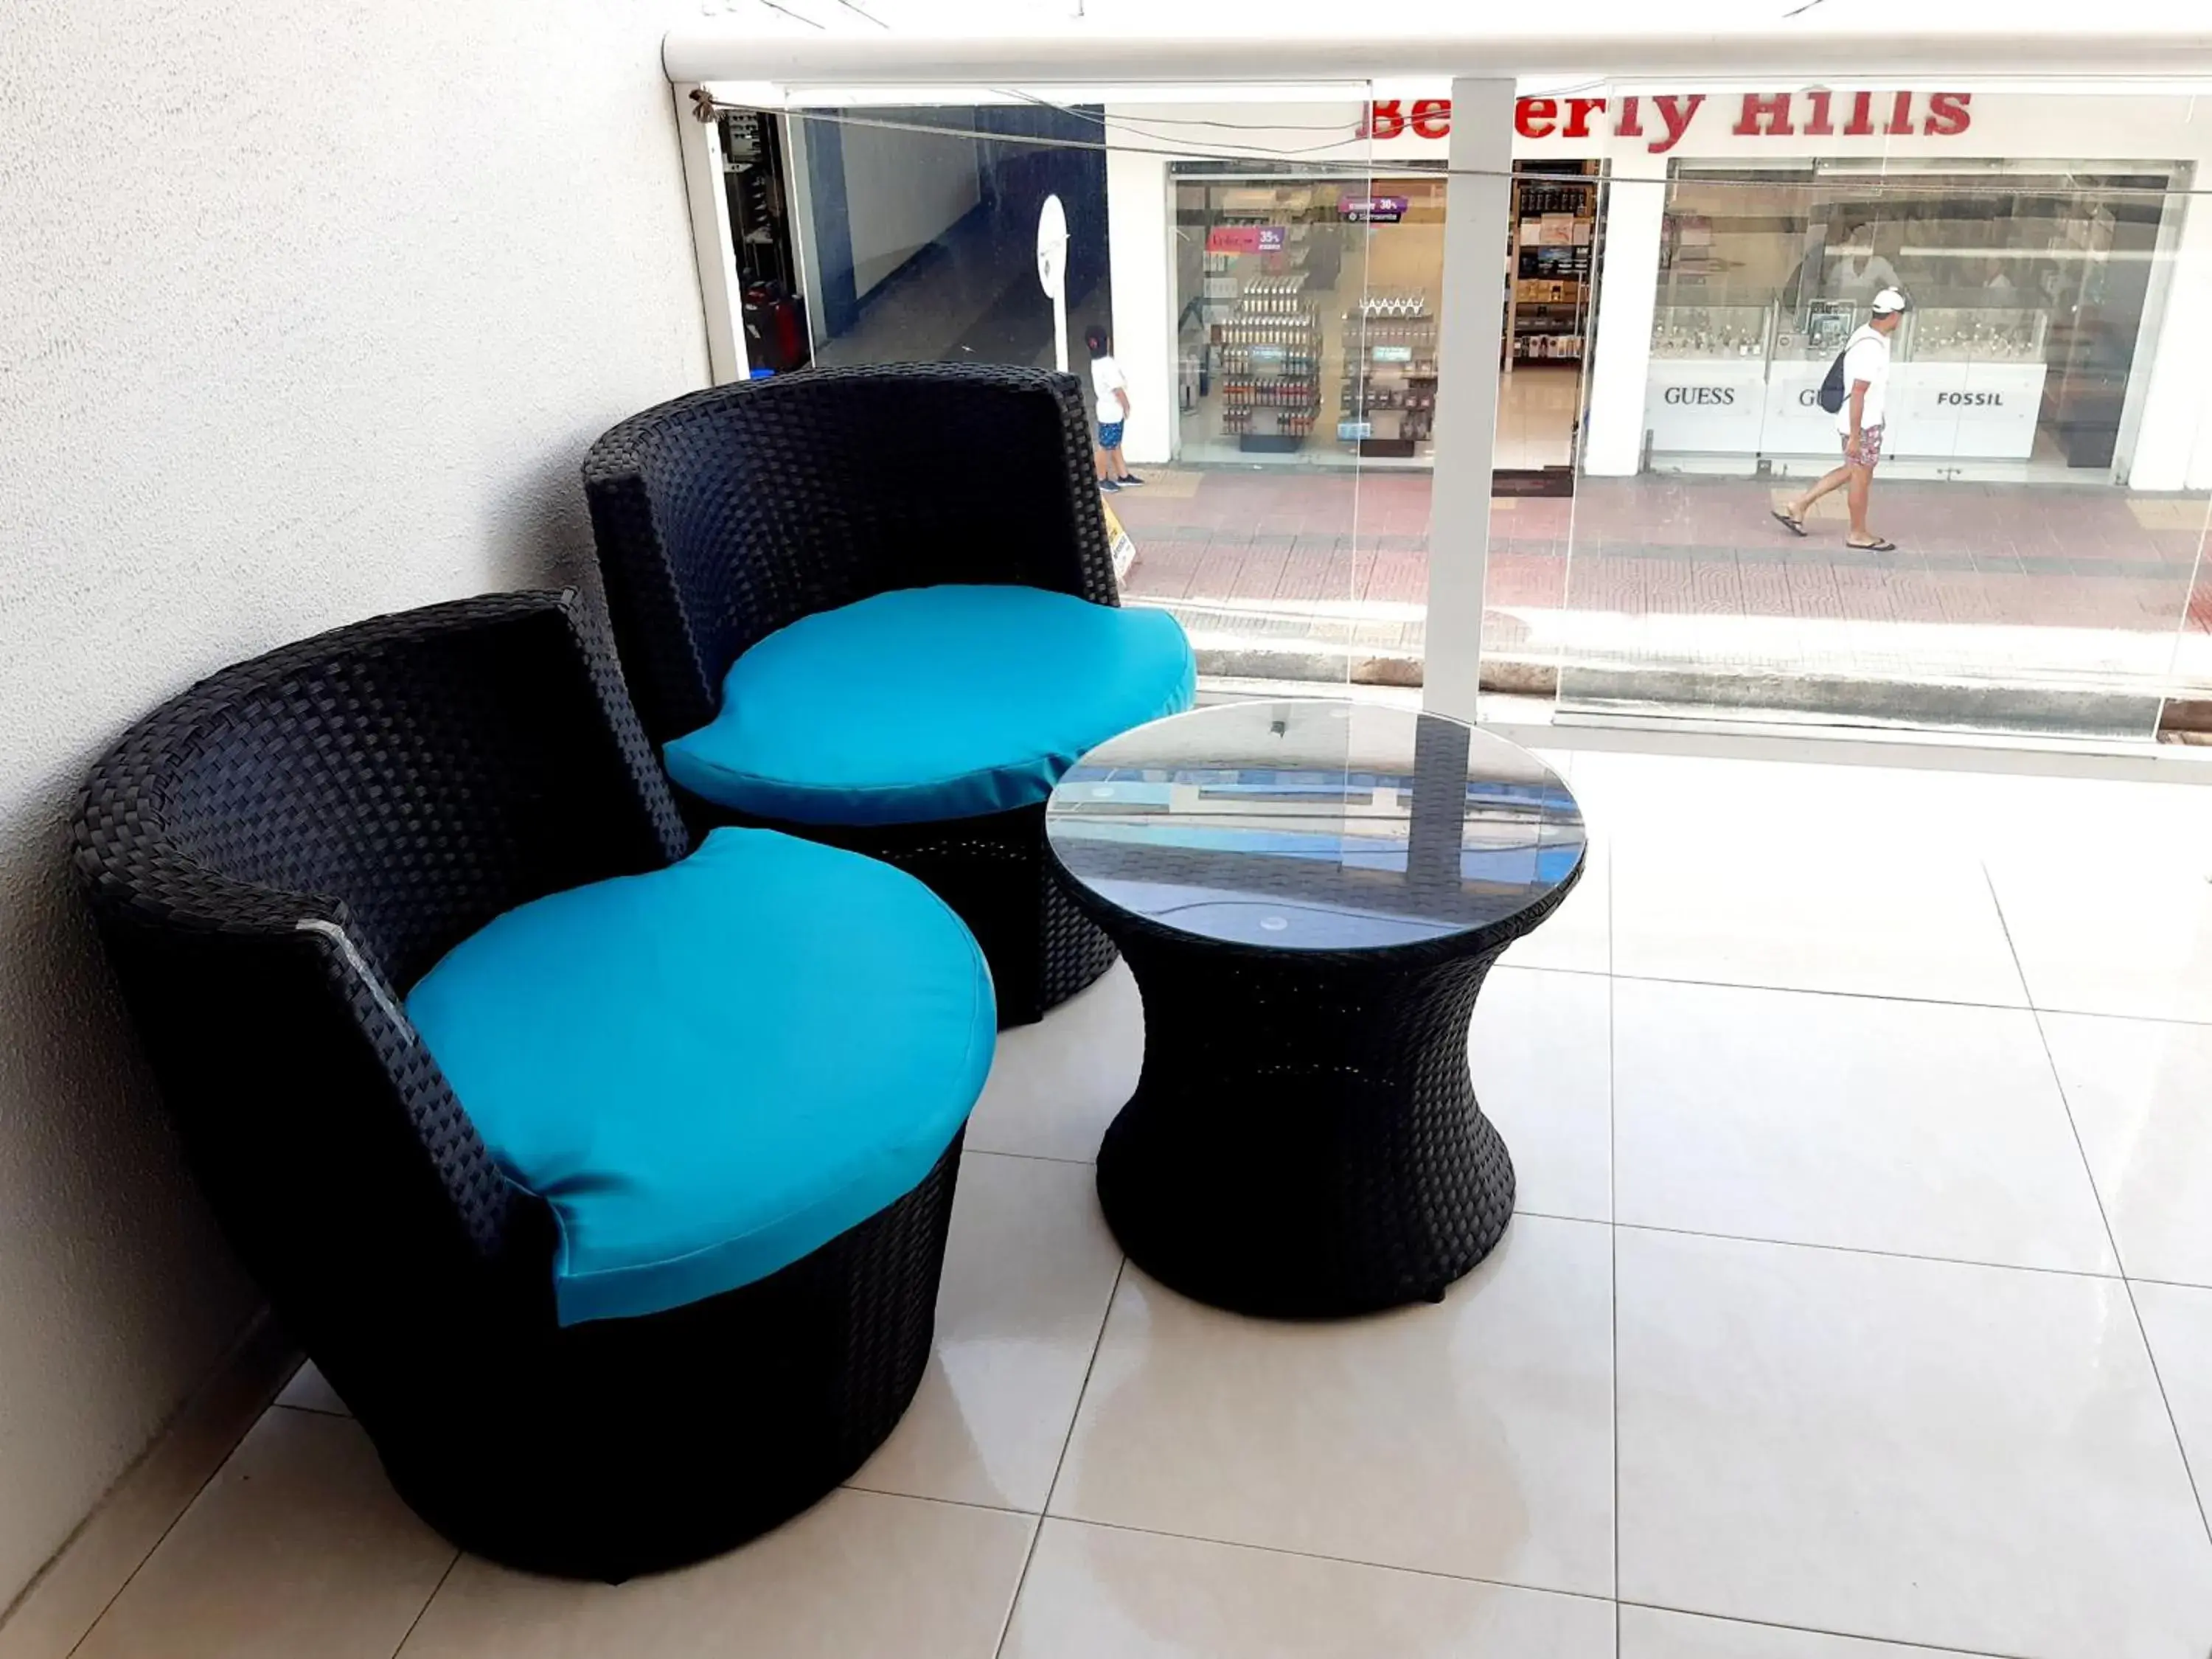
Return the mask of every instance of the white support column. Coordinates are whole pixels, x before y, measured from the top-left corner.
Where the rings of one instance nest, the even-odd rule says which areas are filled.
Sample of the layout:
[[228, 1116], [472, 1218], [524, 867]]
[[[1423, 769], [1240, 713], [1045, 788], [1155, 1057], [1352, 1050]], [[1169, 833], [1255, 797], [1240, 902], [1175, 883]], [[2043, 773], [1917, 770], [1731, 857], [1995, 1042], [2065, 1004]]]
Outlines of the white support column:
[[1471, 722], [1476, 718], [1499, 383], [1499, 344], [1505, 316], [1504, 251], [1510, 230], [1516, 82], [1510, 79], [1454, 79], [1447, 194], [1428, 574], [1424, 708]]
[[1652, 331], [1662, 246], [1668, 158], [1649, 154], [1641, 143], [1630, 143], [1611, 158], [1606, 196], [1602, 264], [1597, 275], [1597, 304], [1587, 427], [1581, 452], [1582, 471], [1591, 476], [1632, 476], [1642, 462]]
[[[2182, 216], [2166, 291], [2164, 307], [2127, 482], [2136, 491], [2171, 491], [2212, 487], [2212, 395], [2206, 392], [2205, 369], [2212, 361], [2212, 204], [2199, 195], [2172, 206]], [[2208, 170], [2200, 164], [2193, 178], [2201, 185]]]
[[672, 89], [694, 241], [712, 379], [718, 384], [747, 378], [749, 367], [740, 316], [734, 252], [724, 175], [725, 160], [719, 121], [702, 121], [696, 116], [691, 84], [675, 84]]
[[[1170, 459], [1177, 413], [1177, 349], [1173, 214], [1166, 157], [1109, 143], [1106, 158], [1109, 281], [1112, 292], [1111, 328], [1115, 356], [1128, 377], [1131, 411], [1124, 440], [1124, 455], [1133, 463], [1164, 463]], [[1087, 399], [1088, 367], [1079, 362], [1075, 372], [1085, 379]]]

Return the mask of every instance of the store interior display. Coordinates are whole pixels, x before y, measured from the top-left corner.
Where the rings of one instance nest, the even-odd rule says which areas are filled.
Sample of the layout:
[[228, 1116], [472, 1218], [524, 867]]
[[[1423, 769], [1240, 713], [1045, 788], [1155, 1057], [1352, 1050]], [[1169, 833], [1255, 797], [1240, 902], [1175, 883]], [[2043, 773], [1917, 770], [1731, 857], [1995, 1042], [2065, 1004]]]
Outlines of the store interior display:
[[1364, 458], [1419, 463], [1430, 445], [1436, 385], [1434, 295], [1441, 281], [1444, 182], [1440, 170], [1398, 175], [1231, 175], [1194, 169], [1176, 178], [1179, 360], [1188, 365], [1180, 377], [1177, 458], [1200, 464], [1295, 459], [1298, 465], [1352, 465]]
[[1651, 351], [1655, 357], [1680, 358], [1734, 357], [1766, 359], [1771, 307], [1747, 306], [1662, 305], [1656, 309]]
[[1515, 181], [1507, 337], [1510, 343], [1510, 365], [1544, 362], [1578, 363], [1585, 356], [1596, 231], [1598, 181], [1590, 173], [1595, 162], [1529, 163]]
[[1823, 455], [1832, 434], [1808, 410], [1807, 376], [1821, 374], [1867, 316], [1874, 291], [1896, 285], [1911, 303], [1893, 342], [1888, 454], [1900, 460], [2000, 460], [2065, 471], [2112, 464], [2170, 175], [2111, 164], [1991, 180], [1893, 167], [1878, 181], [1814, 163], [1790, 173], [1685, 165], [1672, 180], [1662, 234], [1647, 417], [1653, 453], [1714, 454], [1705, 445], [1738, 441], [1717, 410], [1751, 408], [1742, 365], [1765, 362], [1764, 421], [1741, 428], [1756, 456]]
[[1910, 354], [1916, 362], [2045, 362], [2049, 314], [2042, 310], [1966, 310], [1931, 307], [1907, 314], [1911, 331]]
[[1312, 432], [1319, 406], [1320, 331], [1318, 319], [1303, 301], [1304, 273], [1259, 277], [1246, 283], [1227, 320], [1213, 325], [1212, 334], [1218, 365], [1216, 381], [1222, 429], [1245, 453], [1285, 453], [1299, 449]]
[[1814, 356], [1830, 358], [1844, 348], [1860, 320], [1854, 305], [1841, 300], [1814, 300], [1808, 302], [1798, 313], [1780, 315], [1772, 351], [1777, 357]]
[[1436, 321], [1426, 289], [1368, 295], [1344, 315], [1346, 372], [1340, 394], [1339, 438], [1368, 458], [1411, 458], [1431, 439], [1437, 377]]
[[[1640, 453], [1665, 471], [1798, 473], [1832, 457], [1833, 417], [1818, 408], [1818, 385], [1884, 286], [1902, 288], [1910, 309], [1893, 339], [1890, 459], [1944, 476], [2078, 478], [2084, 469], [2125, 466], [2120, 438], [2156, 319], [2148, 303], [2176, 180], [2171, 163], [2053, 161], [1995, 175], [1966, 155], [1942, 158], [1670, 159], [1661, 224]], [[1437, 385], [1429, 372], [1443, 297], [1443, 173], [1413, 165], [1388, 174], [1176, 161], [1170, 169], [1176, 205], [1177, 457], [1199, 465], [1276, 456], [1304, 465], [1423, 464], [1431, 451]], [[1571, 463], [1588, 393], [1581, 372], [1595, 350], [1595, 276], [1606, 257], [1602, 162], [1516, 161], [1502, 255], [1508, 280], [1498, 441], [1506, 467]], [[1294, 325], [1286, 337], [1243, 334], [1271, 318]], [[1627, 251], [1631, 268], [1651, 257], [1642, 241]]]

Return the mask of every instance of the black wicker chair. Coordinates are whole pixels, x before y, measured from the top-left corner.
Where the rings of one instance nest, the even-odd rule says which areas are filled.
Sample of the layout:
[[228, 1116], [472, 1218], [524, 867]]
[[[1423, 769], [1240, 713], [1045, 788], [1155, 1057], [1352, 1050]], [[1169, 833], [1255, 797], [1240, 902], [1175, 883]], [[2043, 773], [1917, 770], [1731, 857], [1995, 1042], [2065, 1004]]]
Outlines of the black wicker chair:
[[188, 1155], [228, 1236], [285, 1322], [356, 1414], [404, 1499], [457, 1544], [521, 1568], [612, 1580], [726, 1549], [811, 1504], [854, 1471], [897, 1423], [926, 1369], [960, 1141], [908, 1195], [778, 1273], [673, 1311], [560, 1326], [555, 1314], [549, 1208], [502, 1176], [397, 1000], [453, 945], [520, 902], [614, 874], [655, 870], [685, 853], [689, 839], [605, 649], [569, 597], [515, 594], [463, 602], [356, 625], [216, 674], [132, 728], [93, 772], [75, 826], [75, 861]]
[[[892, 590], [939, 584], [1008, 584], [1052, 590], [1113, 607], [1119, 600], [1097, 497], [1085, 409], [1075, 380], [1030, 368], [923, 364], [813, 371], [696, 392], [639, 414], [607, 432], [591, 450], [583, 471], [617, 642], [647, 732], [657, 745], [706, 724], [717, 712], [724, 675], [747, 648], [798, 619]], [[974, 930], [993, 969], [1002, 1024], [1029, 1023], [1097, 977], [1115, 959], [1111, 941], [1060, 892], [1046, 864], [1041, 803], [981, 816], [868, 828], [769, 820], [793, 833], [859, 849], [908, 869], [936, 890]], [[699, 823], [760, 822], [678, 791], [685, 810]]]

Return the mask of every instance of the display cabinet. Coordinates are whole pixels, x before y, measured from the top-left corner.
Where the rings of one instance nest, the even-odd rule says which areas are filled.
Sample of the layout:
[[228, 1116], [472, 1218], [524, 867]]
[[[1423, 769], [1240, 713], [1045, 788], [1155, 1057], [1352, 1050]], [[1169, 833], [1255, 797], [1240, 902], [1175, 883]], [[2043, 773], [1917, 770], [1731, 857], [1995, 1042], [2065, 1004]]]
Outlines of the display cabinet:
[[1907, 338], [1898, 355], [1901, 360], [1920, 362], [2045, 363], [2049, 316], [2045, 310], [2017, 307], [1932, 307], [1906, 313]]
[[1731, 454], [1757, 453], [1759, 447], [1773, 308], [1770, 306], [1664, 303], [1655, 310], [1650, 365], [1647, 385], [1646, 426], [1651, 448], [1659, 452]]
[[1312, 431], [1318, 410], [1322, 341], [1318, 320], [1304, 295], [1305, 279], [1302, 272], [1252, 279], [1243, 284], [1231, 317], [1212, 327], [1222, 429], [1244, 453], [1288, 453], [1300, 448]]
[[1352, 444], [1361, 455], [1372, 458], [1413, 458], [1431, 436], [1437, 378], [1437, 323], [1426, 289], [1368, 294], [1343, 319], [1346, 374], [1340, 398], [1339, 440]]
[[1652, 343], [1653, 358], [1672, 360], [1766, 359], [1772, 307], [1755, 305], [1668, 302], [1655, 308]]

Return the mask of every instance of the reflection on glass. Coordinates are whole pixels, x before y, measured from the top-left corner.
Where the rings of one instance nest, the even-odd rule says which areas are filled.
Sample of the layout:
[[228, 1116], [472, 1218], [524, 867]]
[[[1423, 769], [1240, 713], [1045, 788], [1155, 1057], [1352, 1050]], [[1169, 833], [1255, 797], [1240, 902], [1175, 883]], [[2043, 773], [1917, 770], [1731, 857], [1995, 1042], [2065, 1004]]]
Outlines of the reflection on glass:
[[1813, 393], [1881, 289], [1900, 289], [1911, 307], [1895, 342], [1886, 460], [1967, 463], [1947, 477], [1972, 477], [1975, 462], [2030, 463], [1992, 477], [2061, 478], [2112, 467], [2118, 454], [2125, 394], [2141, 341], [2174, 167], [2149, 162], [2054, 165], [2047, 175], [1965, 176], [1900, 163], [1854, 181], [1823, 167], [1748, 172], [1685, 162], [1674, 177], [1663, 222], [1648, 414], [1654, 465], [1686, 471], [1824, 471], [1835, 462], [1834, 432]]
[[[2145, 158], [2087, 161], [1885, 157], [1673, 159], [1663, 178], [1610, 181], [1602, 279], [1653, 296], [1629, 346], [1601, 334], [1592, 421], [1602, 433], [1577, 480], [1564, 604], [1510, 612], [1516, 633], [1501, 648], [1556, 665], [1559, 705], [1577, 713], [1742, 716], [1863, 726], [1986, 730], [2147, 740], [2185, 717], [2212, 677], [2212, 609], [2191, 601], [2208, 507], [2201, 490], [2201, 416], [2172, 394], [2197, 325], [2179, 305], [2203, 257], [2182, 236], [2191, 169], [2146, 147]], [[1883, 433], [1860, 535], [1839, 489], [1802, 514], [1808, 487], [1843, 461], [1838, 415], [1820, 404], [1820, 386], [1885, 286], [1908, 301], [1891, 344]], [[2057, 98], [2042, 116], [2082, 125]]]
[[[1212, 104], [1179, 88], [1124, 89], [1124, 102], [1057, 105], [1048, 88], [994, 88], [987, 104], [826, 108], [781, 117], [801, 313], [815, 362], [835, 367], [920, 360], [1053, 367], [1062, 343], [1099, 441], [1120, 435], [1118, 457], [1101, 457], [1102, 500], [1125, 602], [1170, 609], [1193, 636], [1208, 684], [1240, 692], [1286, 681], [1343, 685], [1357, 675], [1395, 686], [1416, 684], [1425, 570], [1402, 546], [1425, 520], [1425, 477], [1408, 476], [1387, 522], [1367, 523], [1361, 465], [1372, 455], [1416, 465], [1428, 441], [1435, 398], [1434, 289], [1441, 278], [1443, 179], [1433, 168], [1408, 181], [1376, 181], [1367, 168], [1366, 83], [1349, 81], [1329, 94], [1287, 102]], [[1067, 340], [1056, 343], [1036, 252], [1036, 220], [1048, 196], [1066, 214]], [[1370, 267], [1378, 262], [1405, 276], [1379, 303], [1370, 304]], [[1114, 368], [1096, 369], [1085, 337], [1101, 330]]]
[[[1508, 280], [1489, 543], [1442, 555], [1486, 560], [1483, 687], [1605, 714], [1729, 713], [1825, 722], [2143, 736], [2212, 706], [2212, 604], [2192, 592], [2207, 518], [2202, 383], [2203, 123], [2148, 100], [2026, 92], [1721, 92], [1693, 88], [1642, 96], [1526, 97], [1502, 252]], [[1124, 453], [1145, 485], [1107, 497], [1128, 556], [1125, 599], [1172, 609], [1194, 637], [1209, 684], [1243, 696], [1297, 679], [1412, 690], [1437, 649], [1426, 617], [1445, 199], [1442, 131], [1363, 118], [1370, 88], [1348, 82], [1325, 97], [1265, 103], [1187, 88], [1068, 107], [1016, 88], [988, 106], [868, 107], [725, 122], [752, 362], [783, 368], [782, 337], [832, 364], [927, 359], [1050, 364], [1055, 344], [1033, 256], [1036, 206], [1057, 192], [1070, 221], [1070, 367], [1085, 373], [1084, 331], [1107, 326], [1133, 402]], [[1881, 285], [1905, 291], [1870, 525], [1894, 550], [1849, 547], [1841, 495], [1821, 501], [1797, 538], [1771, 517], [1840, 459], [1818, 387]]]
[[1426, 459], [1436, 399], [1436, 298], [1441, 285], [1443, 180], [1433, 171], [1406, 176], [1370, 176], [1364, 167], [1312, 167], [1195, 161], [1176, 163], [1179, 462], [1198, 464], [1289, 458], [1319, 465], [1349, 465], [1359, 459]]
[[876, 106], [820, 111], [789, 118], [787, 138], [807, 319], [815, 361], [827, 366], [926, 361], [1002, 362], [1051, 368], [1056, 362], [1051, 304], [1039, 283], [1036, 255], [1038, 218], [1047, 197], [1059, 198], [1066, 222], [1067, 362], [1082, 372], [1085, 328], [1113, 325], [1103, 107], [1035, 100], [969, 106]]
[[1562, 781], [1526, 750], [1453, 720], [1340, 702], [1285, 702], [1233, 704], [1154, 723], [1092, 750], [1054, 793], [1048, 811], [1048, 839], [1066, 871], [1118, 908], [1202, 938], [1282, 949], [1344, 950], [1407, 944], [1498, 924], [1546, 900], [1577, 878], [1584, 850], [1581, 813]]

